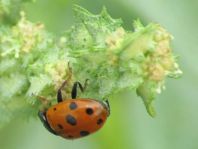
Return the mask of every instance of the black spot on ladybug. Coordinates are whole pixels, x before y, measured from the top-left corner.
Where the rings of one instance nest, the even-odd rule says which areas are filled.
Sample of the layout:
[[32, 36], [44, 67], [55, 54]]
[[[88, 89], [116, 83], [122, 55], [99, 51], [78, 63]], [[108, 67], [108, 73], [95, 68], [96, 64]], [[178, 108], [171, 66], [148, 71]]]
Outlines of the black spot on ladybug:
[[88, 131], [80, 131], [80, 135], [82, 136], [86, 136], [90, 134], [89, 133]]
[[93, 110], [92, 108], [88, 108], [87, 107], [86, 112], [88, 115], [92, 115], [94, 111]]
[[66, 122], [73, 126], [75, 126], [77, 123], [76, 119], [71, 115], [67, 115], [66, 118]]
[[104, 122], [103, 121], [101, 118], [97, 120], [97, 124], [100, 125]]
[[75, 110], [77, 108], [77, 104], [75, 102], [71, 102], [69, 106], [69, 107], [71, 110]]
[[55, 111], [58, 109], [54, 108], [52, 109]]
[[63, 129], [63, 126], [60, 124], [57, 125], [59, 129]]
[[73, 136], [71, 135], [66, 136], [69, 138], [73, 138]]

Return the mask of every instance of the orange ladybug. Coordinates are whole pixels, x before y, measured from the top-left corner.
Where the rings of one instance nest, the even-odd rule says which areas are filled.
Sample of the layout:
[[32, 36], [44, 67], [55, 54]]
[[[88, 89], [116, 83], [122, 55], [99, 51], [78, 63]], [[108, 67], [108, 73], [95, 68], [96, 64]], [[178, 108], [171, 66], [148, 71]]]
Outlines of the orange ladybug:
[[[77, 87], [79, 86], [80, 90], [83, 92], [86, 86], [86, 80], [84, 86], [81, 85], [81, 83], [77, 82], [74, 83], [71, 94], [72, 99], [68, 99], [64, 100], [62, 98], [61, 90], [65, 85], [67, 81], [65, 81], [59, 89], [57, 93], [57, 100], [58, 104], [54, 105], [49, 108], [45, 110], [41, 111], [38, 112], [38, 115], [43, 124], [47, 130], [55, 135], [57, 135], [67, 139], [74, 139], [84, 137], [99, 130], [104, 124], [108, 117], [110, 113], [110, 108], [108, 100], [104, 101], [94, 100], [96, 99], [84, 98], [76, 98], [77, 96]], [[37, 97], [41, 99], [43, 99], [43, 97], [39, 96]]]

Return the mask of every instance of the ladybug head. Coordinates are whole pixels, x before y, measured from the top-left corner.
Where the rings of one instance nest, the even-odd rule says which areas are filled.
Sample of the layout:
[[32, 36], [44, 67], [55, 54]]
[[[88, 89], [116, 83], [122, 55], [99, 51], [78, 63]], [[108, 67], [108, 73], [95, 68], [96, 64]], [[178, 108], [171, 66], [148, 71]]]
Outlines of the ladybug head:
[[107, 100], [103, 100], [102, 103], [104, 107], [108, 112], [108, 117], [110, 114], [110, 105], [108, 99]]

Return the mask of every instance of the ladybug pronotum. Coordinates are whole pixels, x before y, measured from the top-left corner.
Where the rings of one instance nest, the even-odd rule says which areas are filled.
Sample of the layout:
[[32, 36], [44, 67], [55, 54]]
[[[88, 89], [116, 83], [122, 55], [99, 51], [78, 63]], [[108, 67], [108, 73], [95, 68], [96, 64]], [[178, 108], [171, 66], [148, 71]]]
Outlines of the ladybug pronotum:
[[[58, 90], [57, 95], [57, 100], [58, 104], [54, 105], [47, 109], [39, 111], [38, 115], [43, 124], [47, 130], [55, 135], [57, 135], [67, 139], [74, 139], [84, 137], [99, 130], [104, 124], [108, 117], [110, 113], [110, 109], [108, 100], [105, 101], [101, 101], [93, 99], [87, 98], [76, 98], [77, 96], [77, 87], [79, 86], [80, 90], [83, 92], [86, 86], [86, 82], [84, 86], [82, 86], [79, 82], [75, 82], [72, 89], [71, 95], [72, 99], [67, 99], [63, 100], [61, 91], [62, 89], [65, 85], [67, 81], [66, 80]], [[39, 96], [37, 96], [38, 98], [43, 99], [43, 97]]]

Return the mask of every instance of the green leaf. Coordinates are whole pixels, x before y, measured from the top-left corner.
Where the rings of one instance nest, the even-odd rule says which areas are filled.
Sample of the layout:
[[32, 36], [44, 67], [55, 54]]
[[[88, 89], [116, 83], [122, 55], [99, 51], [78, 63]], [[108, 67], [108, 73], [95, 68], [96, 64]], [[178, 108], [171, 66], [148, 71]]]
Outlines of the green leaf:
[[[86, 79], [90, 79], [85, 92], [79, 94], [80, 97], [88, 97], [94, 99], [102, 100], [106, 98], [112, 98], [114, 94], [127, 89], [135, 91], [143, 100], [147, 110], [150, 115], [154, 117], [155, 113], [152, 103], [156, 97], [163, 89], [165, 85], [165, 81], [166, 77], [182, 75], [170, 46], [172, 37], [167, 31], [158, 24], [151, 23], [145, 26], [138, 20], [134, 21], [134, 31], [128, 31], [123, 28], [121, 19], [112, 19], [104, 7], [100, 14], [95, 15], [80, 7], [75, 5], [74, 8], [76, 21], [72, 27], [61, 36], [57, 37], [45, 30], [44, 25], [40, 23], [33, 23], [27, 20], [24, 12], [21, 12], [21, 18], [15, 26], [1, 25], [0, 30], [0, 88], [0, 114], [2, 126], [11, 120], [17, 115], [19, 117], [36, 117], [38, 111], [43, 108], [42, 102], [31, 94], [43, 96], [52, 104], [55, 104], [55, 99], [57, 90], [61, 85], [64, 80], [68, 78], [67, 88], [63, 90], [63, 98], [69, 98], [72, 86], [75, 81], [79, 81], [83, 83]], [[6, 118], [1, 115], [7, 113], [8, 117]]]

